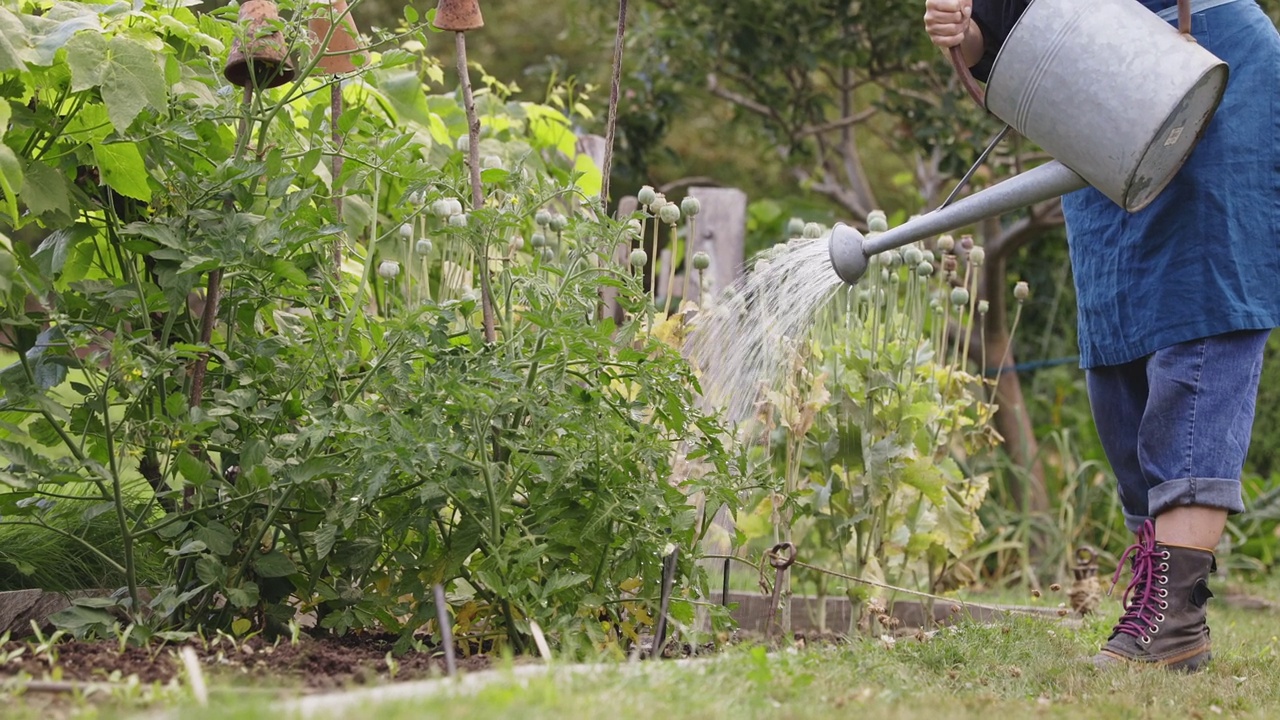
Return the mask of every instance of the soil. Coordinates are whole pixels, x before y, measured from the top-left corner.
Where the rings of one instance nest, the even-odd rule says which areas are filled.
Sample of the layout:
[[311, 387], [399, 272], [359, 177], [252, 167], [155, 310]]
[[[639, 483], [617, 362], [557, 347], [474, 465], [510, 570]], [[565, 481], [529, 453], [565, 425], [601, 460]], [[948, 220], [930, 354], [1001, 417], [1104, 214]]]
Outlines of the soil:
[[[287, 686], [313, 691], [441, 676], [446, 672], [443, 652], [409, 652], [397, 657], [393, 655], [394, 675], [386, 662], [395, 642], [395, 636], [360, 635], [335, 638], [302, 637], [296, 645], [284, 640], [273, 643], [255, 637], [234, 645], [227, 639], [206, 645], [191, 644], [207, 674], [213, 677], [233, 677], [274, 687]], [[0, 657], [25, 646], [24, 654], [0, 666], [0, 681], [22, 674], [36, 680], [53, 678], [51, 666], [59, 668], [58, 681], [114, 681], [134, 675], [142, 684], [167, 683], [183, 672], [176, 646], [128, 647], [121, 653], [117, 642], [95, 641], [66, 641], [54, 646], [55, 662], [48, 654], [37, 656], [34, 645], [15, 641], [0, 646]], [[465, 672], [487, 669], [492, 665], [487, 654], [457, 658], [457, 667]]]

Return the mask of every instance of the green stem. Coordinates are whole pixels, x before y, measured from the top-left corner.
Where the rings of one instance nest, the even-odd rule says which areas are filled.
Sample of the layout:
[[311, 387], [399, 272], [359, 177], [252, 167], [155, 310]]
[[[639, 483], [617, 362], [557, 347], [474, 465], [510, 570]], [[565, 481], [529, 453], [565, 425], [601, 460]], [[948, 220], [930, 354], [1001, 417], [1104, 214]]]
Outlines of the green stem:
[[124, 558], [125, 579], [131, 603], [130, 611], [135, 617], [140, 610], [133, 542], [134, 538], [129, 528], [128, 515], [123, 502], [123, 493], [115, 449], [114, 434], [111, 424], [105, 384], [102, 392], [98, 393], [101, 399], [103, 424], [113, 491], [113, 500], [121, 533], [122, 550]]

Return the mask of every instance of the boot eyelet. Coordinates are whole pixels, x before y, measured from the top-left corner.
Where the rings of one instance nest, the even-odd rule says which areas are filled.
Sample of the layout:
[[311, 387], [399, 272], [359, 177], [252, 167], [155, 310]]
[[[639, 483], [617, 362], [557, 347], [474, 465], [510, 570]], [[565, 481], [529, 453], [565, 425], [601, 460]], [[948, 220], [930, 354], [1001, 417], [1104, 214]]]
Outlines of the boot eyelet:
[[1162, 562], [1159, 567], [1160, 572], [1166, 572], [1170, 569], [1168, 563], [1166, 563]]
[[1168, 605], [1167, 601], [1161, 600], [1160, 599], [1159, 604], [1159, 605], [1162, 610], [1164, 610], [1168, 609]]
[[1148, 628], [1149, 634], [1153, 635], [1157, 634], [1159, 630], [1159, 626], [1153, 625]]
[[1144, 645], [1145, 644], [1150, 644], [1151, 640], [1150, 636], [1144, 635], [1140, 638]]
[[1170, 555], [1169, 551], [1166, 550], [1162, 552], [1162, 559], [1166, 560], [1170, 559], [1171, 555]]
[[1164, 598], [1168, 597], [1168, 590], [1165, 588], [1158, 588], [1159, 597]]
[[1161, 585], [1167, 585], [1169, 581], [1169, 579], [1167, 575], [1161, 575], [1159, 581]]
[[1166, 619], [1163, 613], [1157, 613], [1155, 617], [1155, 623], [1163, 623]]

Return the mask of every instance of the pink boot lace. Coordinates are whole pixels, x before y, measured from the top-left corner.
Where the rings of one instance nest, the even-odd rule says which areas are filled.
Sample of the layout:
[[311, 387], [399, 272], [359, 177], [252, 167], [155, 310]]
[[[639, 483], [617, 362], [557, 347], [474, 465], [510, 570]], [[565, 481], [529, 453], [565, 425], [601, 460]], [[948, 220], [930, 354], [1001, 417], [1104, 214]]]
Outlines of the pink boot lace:
[[1138, 533], [1137, 542], [1126, 549], [1119, 562], [1112, 584], [1113, 590], [1118, 581], [1126, 559], [1132, 559], [1132, 577], [1125, 591], [1122, 601], [1126, 609], [1113, 630], [1112, 637], [1121, 634], [1129, 635], [1146, 644], [1151, 642], [1151, 635], [1157, 632], [1165, 617], [1160, 611], [1168, 608], [1167, 598], [1168, 564], [1169, 553], [1156, 547], [1153, 522], [1148, 519]]

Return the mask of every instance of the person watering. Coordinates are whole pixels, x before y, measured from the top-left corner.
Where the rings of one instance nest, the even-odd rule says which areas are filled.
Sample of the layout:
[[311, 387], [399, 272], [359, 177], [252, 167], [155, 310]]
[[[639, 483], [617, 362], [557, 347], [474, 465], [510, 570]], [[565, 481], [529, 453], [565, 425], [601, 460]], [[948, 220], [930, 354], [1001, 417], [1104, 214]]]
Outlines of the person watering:
[[[1092, 412], [1105, 453], [1116, 475], [1127, 527], [1137, 536], [1120, 560], [1129, 560], [1133, 575], [1124, 596], [1124, 612], [1093, 662], [1100, 666], [1139, 662], [1195, 671], [1211, 658], [1210, 633], [1206, 620], [1207, 581], [1228, 515], [1243, 511], [1240, 477], [1249, 445], [1264, 348], [1270, 330], [1280, 325], [1280, 47], [1280, 34], [1254, 0], [1191, 0], [1194, 39], [1231, 67], [1225, 96], [1198, 146], [1168, 187], [1145, 209], [1131, 214], [1091, 187], [1065, 195], [1062, 201], [1078, 303], [1078, 336]], [[925, 28], [934, 44], [948, 50], [957, 44], [976, 78], [985, 82], [1000, 47], [1028, 3], [1022, 0], [926, 0]], [[1132, 0], [1176, 23], [1176, 0]]]

